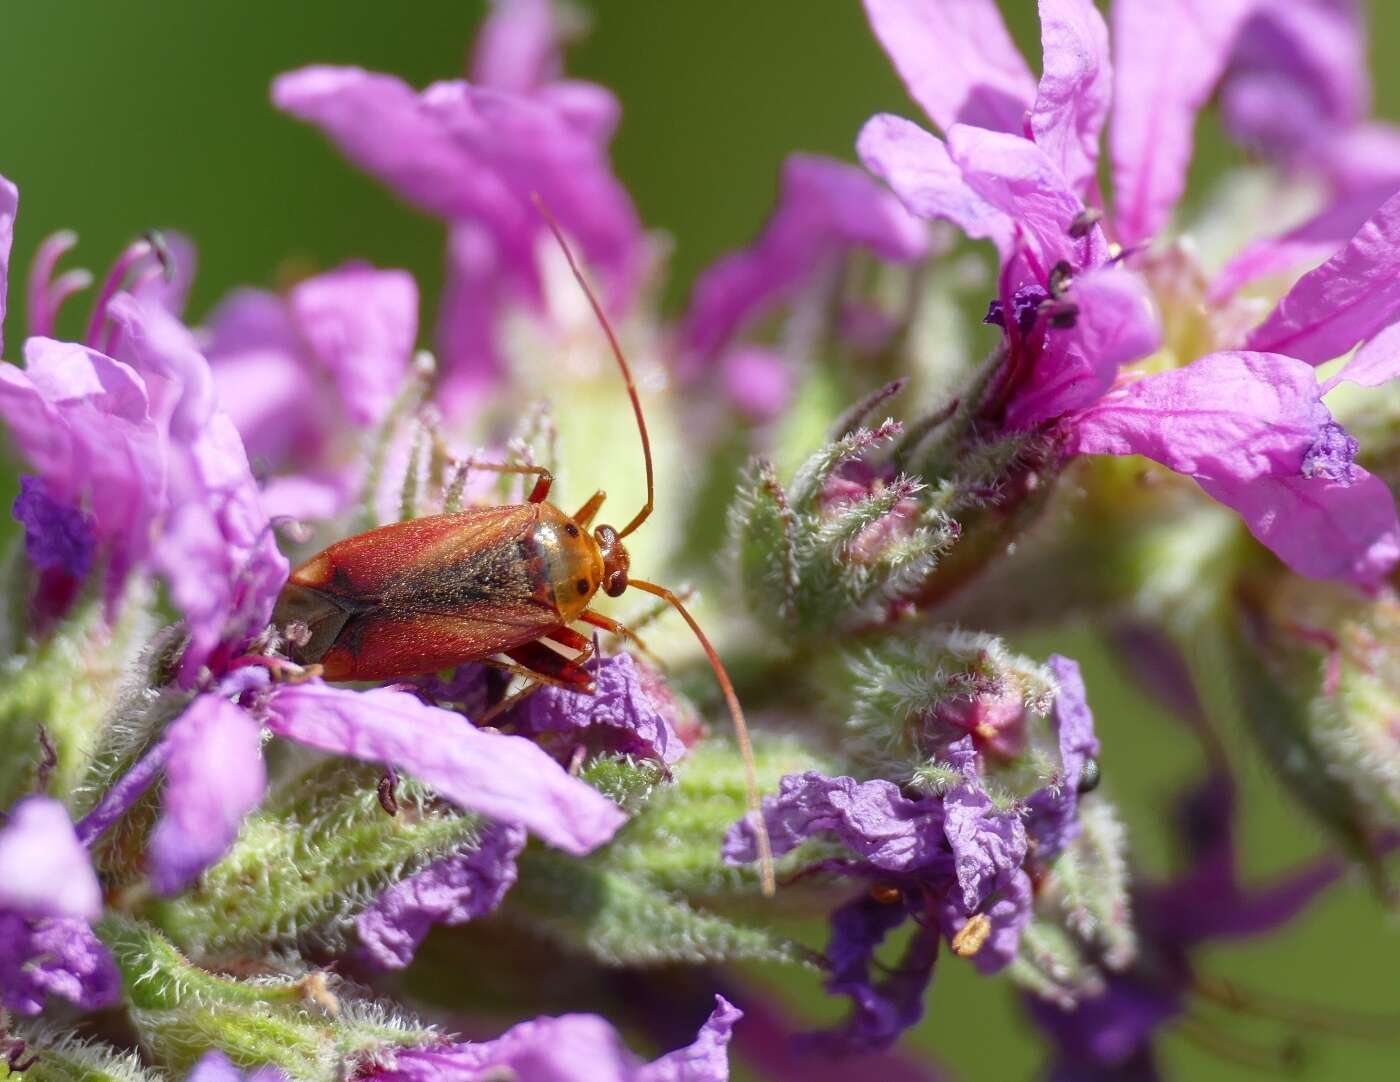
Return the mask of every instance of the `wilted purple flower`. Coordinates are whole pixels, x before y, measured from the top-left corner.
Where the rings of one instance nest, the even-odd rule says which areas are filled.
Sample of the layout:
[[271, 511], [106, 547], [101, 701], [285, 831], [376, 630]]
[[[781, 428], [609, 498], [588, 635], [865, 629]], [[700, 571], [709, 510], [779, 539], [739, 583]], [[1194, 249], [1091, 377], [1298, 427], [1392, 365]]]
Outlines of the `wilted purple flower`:
[[452, 926], [484, 916], [494, 910], [517, 879], [516, 858], [526, 842], [526, 832], [519, 827], [490, 824], [485, 828], [476, 847], [471, 852], [447, 857], [404, 879], [387, 890], [356, 918], [356, 932], [367, 956], [376, 964], [385, 968], [401, 968], [408, 965], [433, 924]]
[[569, 1015], [523, 1022], [492, 1041], [448, 1044], [400, 1051], [358, 1076], [372, 1082], [481, 1082], [507, 1076], [520, 1082], [725, 1082], [729, 1077], [727, 1048], [733, 1028], [742, 1013], [721, 997], [716, 997], [717, 1006], [691, 1045], [666, 1054], [651, 1063], [644, 1063], [628, 1050], [612, 1026], [596, 1015]]
[[577, 745], [656, 760], [668, 766], [680, 761], [687, 749], [677, 730], [676, 704], [669, 692], [650, 670], [625, 653], [591, 660], [586, 667], [597, 684], [594, 694], [586, 694], [548, 685], [533, 693], [511, 716], [513, 730], [525, 735], [563, 734], [570, 749]]
[[[264, 482], [263, 501], [269, 516], [318, 517], [338, 512], [358, 482], [357, 435], [382, 423], [408, 372], [418, 326], [418, 293], [408, 273], [353, 263], [299, 283], [284, 297], [258, 290], [239, 290], [227, 298], [209, 318], [206, 350], [222, 405], [236, 424], [251, 457], [262, 467], [290, 476], [275, 476]], [[329, 497], [307, 511], [307, 485], [323, 487]]]
[[[168, 764], [161, 819], [152, 844], [153, 882], [164, 891], [178, 890], [226, 850], [235, 837], [241, 818], [259, 802], [266, 782], [258, 736], [263, 725], [274, 735], [323, 751], [399, 769], [431, 785], [445, 800], [503, 823], [523, 826], [549, 843], [574, 854], [584, 854], [609, 840], [627, 816], [616, 805], [585, 783], [571, 776], [539, 747], [523, 737], [480, 730], [458, 714], [425, 704], [412, 694], [386, 689], [359, 692], [312, 682], [272, 686], [265, 673], [251, 683], [242, 679], [249, 669], [241, 669], [218, 690], [198, 697], [152, 753]], [[236, 695], [246, 706], [229, 700]]]
[[39, 1014], [47, 995], [58, 995], [85, 1009], [96, 1009], [115, 1000], [121, 983], [112, 959], [89, 926], [102, 912], [102, 894], [86, 852], [75, 835], [73, 825], [63, 805], [44, 797], [30, 797], [17, 804], [0, 827], [0, 1006], [21, 1015]]
[[[1103, 22], [1089, 0], [1041, 0], [1046, 61], [1024, 130], [987, 104], [1027, 89], [1013, 50], [972, 48], [967, 33], [983, 38], [997, 17], [990, 0], [915, 18], [910, 0], [870, 0], [871, 21], [915, 94], [947, 132], [946, 144], [908, 122], [882, 115], [869, 120], [858, 141], [862, 157], [918, 215], [951, 219], [971, 236], [993, 239], [1004, 260], [998, 304], [989, 316], [1006, 330], [1005, 369], [984, 413], [1011, 431], [1054, 423], [1072, 453], [1142, 454], [1197, 480], [1209, 495], [1238, 511], [1253, 533], [1299, 573], [1374, 585], [1400, 558], [1400, 523], [1386, 488], [1342, 458], [1348, 446], [1312, 378], [1299, 383], [1293, 356], [1320, 364], [1388, 325], [1395, 318], [1387, 265], [1395, 244], [1385, 207], [1329, 265], [1304, 279], [1246, 343], [1254, 354], [1213, 353], [1179, 370], [1139, 376], [1123, 366], [1155, 350], [1162, 340], [1150, 291], [1154, 263], [1143, 263], [1145, 277], [1117, 264], [1099, 238], [1104, 228], [1123, 244], [1143, 244], [1162, 228], [1183, 188], [1194, 116], [1217, 80], [1250, 4], [1237, 2], [1188, 7], [1122, 0], [1113, 6], [1117, 70], [1111, 135], [1116, 199], [1110, 219], [1092, 210], [1093, 166], [1105, 111], [1096, 103], [1109, 62]], [[950, 84], [937, 94], [928, 87], [934, 71]], [[964, 108], [990, 128], [967, 126]], [[1174, 57], [1192, 55], [1186, 72]]]
[[548, 237], [545, 220], [530, 200], [536, 192], [604, 281], [612, 310], [623, 311], [634, 297], [647, 263], [644, 239], [630, 199], [610, 171], [605, 148], [618, 114], [615, 100], [603, 88], [577, 83], [530, 84], [552, 69], [551, 46], [544, 43], [552, 22], [546, 12], [508, 3], [491, 24], [486, 41], [503, 52], [476, 55], [476, 72], [499, 82], [498, 86], [439, 81], [419, 94], [397, 79], [352, 68], [312, 67], [278, 77], [272, 91], [276, 106], [321, 128], [349, 158], [415, 206], [450, 223], [448, 278], [439, 332], [444, 372], [439, 401], [451, 412], [467, 407], [467, 391], [500, 373], [496, 332], [507, 307], [525, 305], [539, 312], [544, 301], [538, 248]]
[[928, 230], [889, 193], [856, 167], [820, 157], [796, 154], [784, 164], [777, 206], [757, 241], [748, 249], [727, 255], [703, 272], [696, 281], [681, 333], [682, 370], [693, 373], [704, 363], [717, 361], [741, 331], [760, 316], [830, 270], [850, 251], [866, 248], [881, 259], [899, 263], [916, 262], [928, 252]]
[[[1061, 750], [1057, 774], [1019, 806], [998, 809], [987, 790], [974, 737], [964, 736], [948, 745], [939, 757], [961, 777], [942, 794], [910, 799], [889, 781], [825, 777], [815, 771], [783, 778], [777, 795], [764, 800], [764, 813], [775, 857], [784, 855], [810, 838], [829, 838], [840, 843], [853, 857], [819, 860], [808, 871], [850, 877], [867, 885], [868, 891], [834, 912], [827, 954], [830, 967], [829, 990], [852, 999], [852, 1013], [838, 1030], [818, 1036], [822, 1047], [869, 1052], [886, 1046], [921, 1017], [923, 992], [931, 978], [941, 932], [956, 953], [970, 958], [982, 973], [997, 972], [1015, 957], [1022, 930], [1032, 915], [1033, 890], [1028, 869], [1044, 869], [1077, 832], [1078, 790], [1086, 760], [1099, 751], [1076, 662], [1056, 655], [1050, 667], [1060, 685], [1051, 722]], [[919, 927], [897, 969], [882, 977], [874, 976], [874, 952], [889, 933], [911, 917]], [[747, 821], [734, 825], [724, 843], [727, 862], [751, 862], [758, 856], [752, 830]]]
[[1248, 887], [1240, 883], [1233, 829], [1234, 785], [1227, 771], [1218, 768], [1181, 804], [1181, 825], [1191, 863], [1178, 877], [1164, 883], [1143, 885], [1135, 893], [1133, 908], [1140, 941], [1139, 960], [1128, 972], [1107, 974], [1105, 991], [1066, 1010], [1038, 998], [1027, 998], [1030, 1013], [1054, 1041], [1057, 1060], [1050, 1077], [1068, 1079], [1090, 1078], [1124, 1082], [1156, 1078], [1152, 1042], [1157, 1031], [1182, 1015], [1199, 990], [1190, 955], [1211, 941], [1240, 939], [1272, 931], [1297, 915], [1343, 873], [1343, 862], [1327, 858], [1264, 887]]

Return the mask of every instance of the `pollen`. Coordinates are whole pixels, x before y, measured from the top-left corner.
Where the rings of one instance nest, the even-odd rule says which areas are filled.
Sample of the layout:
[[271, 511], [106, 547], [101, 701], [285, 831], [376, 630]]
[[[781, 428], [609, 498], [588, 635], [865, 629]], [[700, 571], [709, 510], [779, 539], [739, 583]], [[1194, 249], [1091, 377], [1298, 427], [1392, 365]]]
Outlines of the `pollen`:
[[984, 913], [979, 913], [972, 916], [953, 937], [950, 944], [952, 949], [959, 957], [968, 958], [975, 956], [988, 940], [992, 928], [990, 918]]

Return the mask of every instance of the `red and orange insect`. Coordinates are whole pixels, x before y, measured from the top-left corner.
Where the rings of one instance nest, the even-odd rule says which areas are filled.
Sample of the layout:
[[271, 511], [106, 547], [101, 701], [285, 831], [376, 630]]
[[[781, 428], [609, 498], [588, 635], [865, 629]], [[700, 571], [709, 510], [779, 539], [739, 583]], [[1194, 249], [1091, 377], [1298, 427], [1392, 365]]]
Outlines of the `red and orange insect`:
[[[674, 607], [694, 632], [713, 669], [730, 712], [746, 772], [749, 805], [756, 822], [763, 890], [773, 892], [772, 857], [759, 806], [751, 748], [742, 709], [721, 659], [689, 611], [669, 588], [630, 576], [630, 558], [622, 540], [644, 524], [654, 508], [654, 470], [645, 419], [630, 368], [611, 327], [556, 223], [545, 215], [608, 340], [623, 377], [638, 425], [646, 472], [647, 501], [623, 529], [592, 524], [606, 496], [599, 490], [571, 516], [548, 500], [553, 478], [543, 467], [508, 465], [482, 467], [495, 471], [534, 474], [537, 479], [525, 504], [476, 508], [387, 525], [335, 543], [294, 570], [279, 600], [273, 622], [305, 627], [291, 653], [302, 664], [318, 663], [329, 680], [381, 680], [433, 672], [473, 660], [499, 666], [526, 678], [526, 684], [502, 705], [509, 705], [546, 682], [590, 694], [595, 684], [583, 664], [592, 654], [592, 641], [570, 625], [582, 622], [638, 641], [628, 628], [589, 608], [599, 589], [614, 598], [630, 587], [658, 596]], [[575, 652], [569, 657], [544, 644], [547, 640]]]

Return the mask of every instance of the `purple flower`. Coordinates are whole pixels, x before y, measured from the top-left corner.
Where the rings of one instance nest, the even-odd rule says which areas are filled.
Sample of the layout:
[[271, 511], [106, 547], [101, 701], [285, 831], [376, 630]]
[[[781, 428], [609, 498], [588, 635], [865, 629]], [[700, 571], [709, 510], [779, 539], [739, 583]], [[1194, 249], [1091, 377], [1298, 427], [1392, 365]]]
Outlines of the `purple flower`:
[[1050, 1077], [1072, 1079], [1136, 1080], [1156, 1077], [1151, 1042], [1156, 1032], [1186, 1011], [1195, 986], [1191, 952], [1210, 942], [1245, 938], [1274, 930], [1292, 919], [1342, 874], [1345, 865], [1339, 860], [1325, 859], [1259, 888], [1240, 883], [1233, 830], [1234, 786], [1228, 772], [1218, 768], [1182, 803], [1180, 819], [1190, 863], [1181, 874], [1164, 883], [1142, 885], [1135, 891], [1134, 912], [1141, 943], [1138, 965], [1126, 972], [1109, 974], [1103, 993], [1066, 1010], [1040, 999], [1027, 999], [1031, 1015], [1055, 1043], [1057, 1063]]
[[[152, 842], [153, 882], [166, 893], [180, 889], [228, 848], [244, 815], [259, 803], [266, 783], [258, 736], [263, 725], [274, 735], [323, 751], [399, 769], [431, 785], [444, 799], [505, 824], [522, 826], [551, 844], [574, 854], [584, 854], [609, 840], [627, 816], [611, 801], [567, 772], [537, 745], [522, 737], [478, 729], [458, 714], [432, 706], [405, 692], [379, 688], [361, 692], [311, 682], [273, 686], [265, 670], [249, 666], [234, 671], [217, 692], [198, 696], [149, 756], [168, 767], [160, 820]], [[127, 807], [154, 778], [155, 771], [145, 770], [143, 784], [124, 796]], [[493, 874], [484, 864], [471, 871], [485, 879]], [[447, 869], [449, 878], [463, 869]]]
[[1027, 801], [1027, 830], [1035, 846], [1036, 859], [1042, 862], [1053, 860], [1079, 833], [1078, 808], [1079, 789], [1088, 762], [1099, 754], [1099, 747], [1081, 673], [1077, 661], [1059, 655], [1050, 655], [1048, 665], [1059, 686], [1051, 714], [1051, 725], [1057, 739], [1060, 761], [1059, 772], [1053, 783], [1035, 792]]
[[35, 568], [45, 571], [55, 571], [75, 580], [83, 580], [91, 567], [96, 543], [91, 518], [79, 508], [54, 499], [41, 478], [26, 475], [20, 477], [20, 491], [13, 504], [13, 516], [24, 527], [26, 556]]
[[647, 258], [642, 232], [630, 199], [611, 173], [605, 149], [618, 113], [615, 101], [602, 88], [572, 83], [532, 83], [553, 67], [552, 50], [544, 12], [510, 4], [492, 20], [475, 70], [497, 85], [439, 82], [418, 93], [393, 77], [352, 68], [312, 67], [278, 77], [271, 92], [276, 106], [321, 128], [352, 161], [384, 182], [409, 203], [450, 223], [449, 264], [439, 336], [444, 371], [440, 400], [450, 412], [467, 408], [470, 388], [499, 375], [497, 329], [508, 307], [522, 305], [541, 313], [544, 301], [539, 253], [548, 236], [544, 218], [529, 199], [536, 192], [605, 283], [610, 308], [623, 311], [637, 293]]
[[687, 750], [676, 729], [676, 704], [662, 682], [626, 653], [595, 659], [586, 666], [597, 684], [593, 695], [551, 686], [543, 687], [528, 698], [512, 715], [513, 728], [522, 735], [565, 734], [570, 748], [580, 743], [623, 754], [653, 759], [669, 766], [681, 760]]
[[84, 1009], [95, 1009], [115, 1001], [121, 984], [113, 961], [88, 924], [102, 913], [102, 898], [99, 884], [66, 810], [59, 803], [44, 797], [29, 797], [13, 807], [0, 829], [0, 1006], [21, 1015], [39, 1014], [48, 995], [58, 995]]
[[262, 1067], [246, 1074], [239, 1070], [222, 1052], [216, 1050], [208, 1052], [199, 1059], [186, 1077], [184, 1082], [284, 1082], [286, 1076], [278, 1069], [271, 1067]]
[[445, 1044], [435, 1047], [399, 1051], [358, 1076], [370, 1082], [483, 1082], [507, 1076], [520, 1082], [725, 1082], [729, 1077], [727, 1046], [740, 1012], [720, 996], [715, 1009], [691, 1045], [669, 1053], [647, 1065], [628, 1050], [614, 1029], [597, 1015], [568, 1015], [523, 1022], [492, 1041]]
[[187, 886], [199, 873], [223, 855], [235, 838], [243, 818], [260, 803], [266, 788], [266, 774], [261, 752], [261, 727], [253, 716], [228, 699], [213, 694], [199, 696], [169, 728], [166, 735], [166, 778], [161, 818], [151, 838], [149, 854], [154, 889], [165, 894], [175, 893]]
[[[1013, 431], [1054, 424], [1070, 453], [1142, 454], [1195, 479], [1209, 495], [1237, 511], [1256, 537], [1299, 573], [1375, 585], [1400, 558], [1400, 522], [1386, 487], [1351, 463], [1352, 444], [1321, 402], [1321, 392], [1291, 357], [1319, 364], [1384, 331], [1400, 314], [1400, 294], [1393, 285], [1398, 236], [1394, 206], [1385, 204], [1332, 260], [1302, 279], [1246, 343], [1254, 355], [1212, 353], [1183, 368], [1139, 377], [1127, 366], [1162, 343], [1151, 286], [1169, 296], [1168, 263], [1144, 261], [1141, 275], [1111, 258], [1080, 195], [1091, 177], [1101, 109], [1040, 109], [1041, 101], [1066, 101], [1063, 86], [1098, 87], [1107, 58], [1100, 20], [1088, 0], [1042, 0], [1045, 71], [1030, 110], [1045, 126], [973, 128], [948, 113], [930, 113], [947, 128], [947, 143], [896, 117], [869, 120], [858, 141], [861, 155], [917, 215], [950, 219], [971, 236], [993, 240], [1003, 260], [999, 297], [988, 318], [1004, 328], [1006, 359], [1000, 381], [982, 408], [985, 421]], [[1251, 4], [1243, 0], [1205, 5], [1120, 0], [1113, 6], [1117, 76], [1113, 108], [1114, 215], [1102, 224], [1123, 243], [1142, 243], [1163, 227], [1184, 183], [1194, 116], [1215, 83]], [[908, 4], [870, 4], [872, 21], [907, 80], [916, 55], [927, 72], [941, 72], [958, 34], [893, 37], [883, 20], [908, 18]], [[973, 101], [1009, 70], [997, 47], [950, 62], [959, 101]], [[1376, 380], [1387, 365], [1367, 360], [1365, 378]], [[992, 17], [989, 4], [967, 7], [980, 20]], [[1085, 153], [1078, 165], [1063, 154], [1068, 145]]]
[[392, 886], [356, 918], [356, 931], [369, 959], [383, 968], [401, 968], [408, 965], [433, 924], [457, 925], [488, 914], [496, 908], [515, 881], [517, 873], [515, 861], [526, 840], [526, 832], [517, 826], [487, 825], [478, 844], [471, 852], [444, 858]]
[[801, 154], [790, 156], [784, 164], [777, 207], [754, 246], [722, 258], [698, 277], [682, 329], [683, 350], [690, 370], [721, 355], [741, 330], [773, 307], [794, 295], [851, 249], [865, 248], [884, 260], [905, 263], [920, 260], [928, 251], [927, 229], [901, 206], [898, 200], [855, 167], [837, 161]]

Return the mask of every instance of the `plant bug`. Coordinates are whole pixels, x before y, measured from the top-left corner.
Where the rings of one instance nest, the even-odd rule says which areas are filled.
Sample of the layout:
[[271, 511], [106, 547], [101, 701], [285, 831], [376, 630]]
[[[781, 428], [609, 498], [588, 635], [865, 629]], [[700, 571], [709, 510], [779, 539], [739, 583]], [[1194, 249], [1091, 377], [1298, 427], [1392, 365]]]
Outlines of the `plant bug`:
[[[289, 637], [293, 660], [320, 665], [327, 680], [381, 680], [428, 673], [472, 661], [496, 665], [528, 680], [499, 707], [507, 707], [545, 683], [591, 694], [595, 683], [582, 665], [593, 653], [592, 641], [569, 625], [579, 621], [641, 643], [627, 627], [589, 608], [598, 590], [614, 598], [630, 587], [658, 596], [675, 609], [694, 633], [713, 670], [731, 716], [746, 775], [747, 802], [755, 823], [763, 892], [775, 892], [771, 847], [761, 812], [751, 745], [743, 712], [731, 680], [712, 644], [681, 600], [666, 587], [630, 576], [630, 557], [622, 541], [645, 522], [654, 509], [654, 470], [648, 431], [631, 370], [606, 315], [582, 273], [555, 219], [535, 199], [606, 337], [621, 372], [637, 423], [645, 466], [647, 496], [644, 505], [621, 530], [602, 524], [588, 531], [606, 496], [598, 490], [571, 516], [548, 500], [553, 478], [542, 466], [486, 465], [481, 468], [536, 477], [526, 503], [476, 508], [390, 524], [334, 543], [293, 571], [274, 611], [273, 622], [305, 633]], [[576, 652], [572, 659], [545, 645], [545, 639]]]

